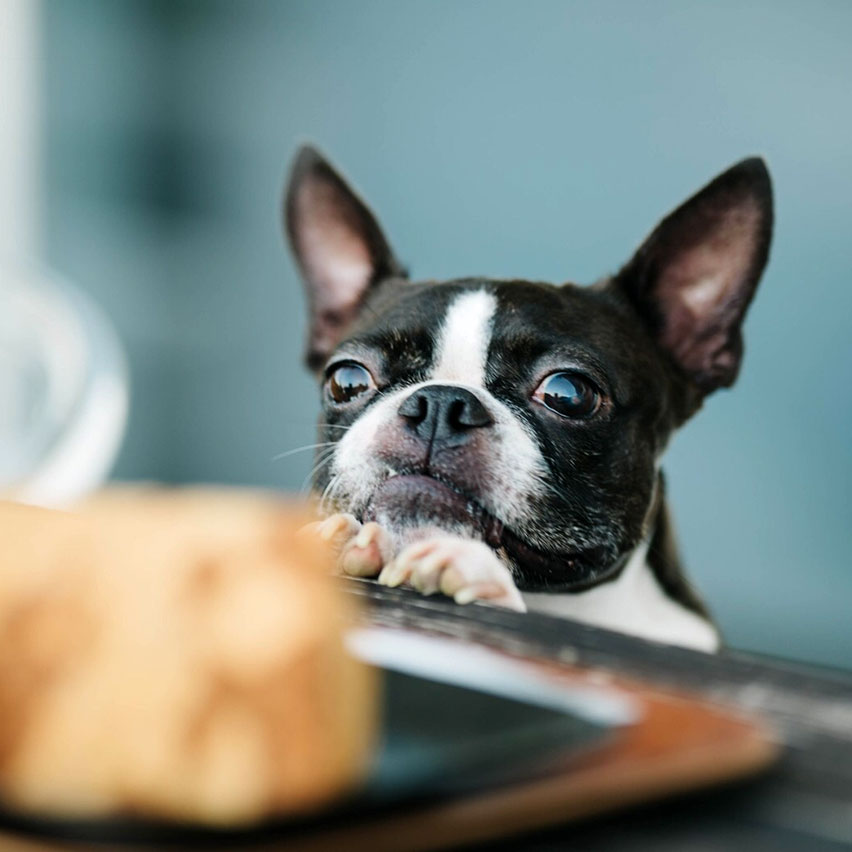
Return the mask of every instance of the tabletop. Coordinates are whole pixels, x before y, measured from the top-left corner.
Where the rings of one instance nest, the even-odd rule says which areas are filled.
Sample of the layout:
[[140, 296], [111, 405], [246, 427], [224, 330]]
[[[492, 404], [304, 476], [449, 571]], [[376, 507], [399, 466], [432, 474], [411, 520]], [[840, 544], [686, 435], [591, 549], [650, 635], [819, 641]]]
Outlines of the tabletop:
[[761, 777], [708, 793], [694, 794], [648, 807], [515, 839], [488, 849], [561, 850], [653, 850], [657, 852], [710, 852], [748, 848], [750, 852], [798, 850], [831, 850], [852, 848], [852, 674], [729, 650], [713, 655], [654, 643], [551, 616], [518, 613], [480, 605], [461, 607], [440, 596], [424, 597], [411, 591], [384, 588], [368, 581], [353, 581], [350, 592], [366, 601], [370, 623], [384, 627], [409, 628], [478, 643], [510, 653], [535, 656], [611, 672], [664, 687], [688, 691], [727, 706], [758, 713], [770, 721], [785, 743], [779, 764]]

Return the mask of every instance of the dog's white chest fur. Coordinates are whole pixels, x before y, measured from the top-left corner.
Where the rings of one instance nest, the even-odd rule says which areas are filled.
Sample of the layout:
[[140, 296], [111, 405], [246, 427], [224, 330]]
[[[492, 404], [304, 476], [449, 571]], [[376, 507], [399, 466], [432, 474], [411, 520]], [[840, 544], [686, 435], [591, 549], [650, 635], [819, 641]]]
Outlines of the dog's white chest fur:
[[638, 547], [617, 579], [580, 593], [570, 594], [538, 593], [524, 593], [523, 598], [528, 610], [555, 615], [665, 643], [678, 645], [708, 652], [715, 652], [719, 646], [719, 637], [716, 631], [706, 620], [670, 599], [660, 587], [646, 561], [647, 543]]

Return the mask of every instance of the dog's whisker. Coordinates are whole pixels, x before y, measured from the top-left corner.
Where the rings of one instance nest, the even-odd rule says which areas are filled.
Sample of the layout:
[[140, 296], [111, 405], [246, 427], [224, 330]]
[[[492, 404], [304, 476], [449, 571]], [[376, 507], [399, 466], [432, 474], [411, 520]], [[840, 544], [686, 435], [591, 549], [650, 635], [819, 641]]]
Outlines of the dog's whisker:
[[321, 514], [327, 514], [327, 504], [330, 498], [330, 493], [336, 485], [339, 478], [339, 474], [331, 478], [331, 479], [320, 497], [319, 505]]
[[322, 468], [331, 463], [334, 457], [334, 447], [327, 449], [325, 456], [319, 459], [318, 460], [303, 481], [300, 488], [300, 493], [304, 493], [311, 482], [322, 469]]
[[325, 511], [329, 511], [325, 507], [329, 504], [337, 504], [339, 497], [339, 493], [340, 487], [343, 483], [343, 478], [342, 473], [337, 473], [332, 479], [329, 484], [329, 486], [324, 493], [323, 502], [322, 500], [321, 505]]
[[327, 447], [334, 445], [336, 442], [328, 441], [307, 445], [289, 450], [272, 457], [272, 461], [277, 461], [292, 455], [303, 452], [320, 448]]

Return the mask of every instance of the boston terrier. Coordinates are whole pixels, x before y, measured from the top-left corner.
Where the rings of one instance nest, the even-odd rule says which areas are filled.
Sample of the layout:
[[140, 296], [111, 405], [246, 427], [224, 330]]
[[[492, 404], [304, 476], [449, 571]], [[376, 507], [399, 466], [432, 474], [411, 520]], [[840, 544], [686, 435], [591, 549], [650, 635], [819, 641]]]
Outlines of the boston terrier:
[[773, 217], [771, 179], [761, 158], [746, 159], [722, 173], [663, 220], [620, 271], [589, 286], [471, 277], [442, 282], [410, 280], [367, 205], [316, 150], [305, 146], [295, 160], [284, 204], [286, 232], [307, 287], [310, 318], [306, 362], [322, 384], [322, 409], [314, 483], [327, 516], [314, 531], [337, 546], [342, 573], [453, 597], [458, 604], [474, 601], [556, 614], [666, 643], [713, 651], [720, 645], [718, 630], [682, 570], [665, 498], [660, 459], [673, 432], [700, 408], [706, 395], [735, 381], [742, 357], [741, 325], [768, 257]]

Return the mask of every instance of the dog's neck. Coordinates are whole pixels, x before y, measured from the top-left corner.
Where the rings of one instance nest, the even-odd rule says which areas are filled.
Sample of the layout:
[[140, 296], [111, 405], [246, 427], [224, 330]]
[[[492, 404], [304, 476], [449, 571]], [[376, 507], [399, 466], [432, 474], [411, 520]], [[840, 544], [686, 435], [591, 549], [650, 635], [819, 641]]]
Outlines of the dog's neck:
[[523, 598], [529, 610], [555, 615], [643, 637], [650, 640], [683, 646], [710, 652], [719, 650], [720, 638], [704, 605], [684, 574], [678, 554], [671, 521], [663, 493], [663, 481], [661, 475], [648, 535], [624, 561], [623, 568], [610, 580], [578, 594], [524, 593]]

